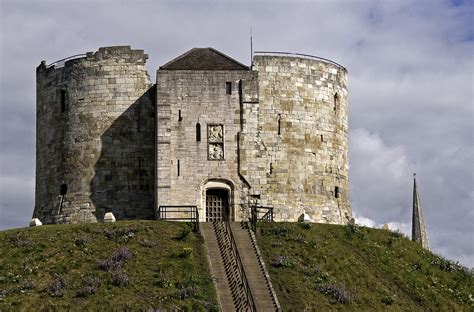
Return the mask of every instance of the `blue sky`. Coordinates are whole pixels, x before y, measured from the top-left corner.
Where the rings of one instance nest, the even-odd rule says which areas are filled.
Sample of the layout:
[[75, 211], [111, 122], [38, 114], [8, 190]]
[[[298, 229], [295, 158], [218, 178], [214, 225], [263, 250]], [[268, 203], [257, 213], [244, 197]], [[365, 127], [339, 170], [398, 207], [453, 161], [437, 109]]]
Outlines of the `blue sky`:
[[474, 221], [474, 164], [473, 41], [473, 1], [412, 0], [292, 1], [78, 1], [40, 1], [0, 0], [0, 229], [25, 226], [31, 217], [34, 204], [35, 133], [35, 69], [44, 58], [48, 63], [71, 55], [97, 50], [100, 46], [126, 45], [145, 50], [150, 56], [147, 67], [153, 81], [157, 67], [192, 48], [211, 46], [245, 63], [249, 63], [249, 28], [253, 28], [254, 50], [299, 52], [329, 58], [345, 66], [349, 71], [351, 205], [358, 221], [364, 224], [377, 225], [388, 223], [408, 233], [411, 219], [412, 173], [416, 171], [432, 251], [474, 267], [473, 225]]

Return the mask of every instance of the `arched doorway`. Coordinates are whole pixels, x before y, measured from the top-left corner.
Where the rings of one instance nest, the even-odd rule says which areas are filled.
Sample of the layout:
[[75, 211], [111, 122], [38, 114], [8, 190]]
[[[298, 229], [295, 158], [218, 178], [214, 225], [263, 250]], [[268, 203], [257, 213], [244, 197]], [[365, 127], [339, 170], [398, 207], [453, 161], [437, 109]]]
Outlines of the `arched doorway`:
[[209, 179], [204, 182], [202, 186], [202, 207], [204, 208], [202, 221], [210, 222], [217, 221], [230, 221], [234, 220], [233, 213], [233, 183], [224, 179]]
[[206, 189], [206, 222], [219, 221], [229, 221], [229, 193], [227, 189]]

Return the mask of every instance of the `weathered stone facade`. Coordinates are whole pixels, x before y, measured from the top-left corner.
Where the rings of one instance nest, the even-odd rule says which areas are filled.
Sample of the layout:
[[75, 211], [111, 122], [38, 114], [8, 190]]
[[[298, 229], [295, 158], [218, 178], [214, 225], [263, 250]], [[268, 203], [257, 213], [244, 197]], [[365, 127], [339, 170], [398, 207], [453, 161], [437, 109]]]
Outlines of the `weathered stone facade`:
[[153, 103], [154, 92], [145, 67], [147, 56], [140, 50], [132, 50], [128, 47], [109, 47], [65, 62], [64, 66], [46, 66], [44, 61], [37, 69], [37, 137], [35, 210], [32, 216], [40, 218], [43, 223], [61, 223], [92, 222], [103, 219], [104, 213], [111, 211], [118, 219], [133, 218], [152, 218], [154, 203], [154, 107]]
[[66, 62], [64, 67], [48, 67], [43, 63], [37, 68], [37, 171], [35, 216], [45, 223], [102, 221], [105, 212], [112, 212], [117, 219], [152, 218], [160, 205], [194, 205], [198, 207], [201, 221], [213, 220], [216, 200], [227, 209], [224, 214], [231, 220], [247, 220], [251, 206], [255, 204], [274, 207], [276, 221], [296, 221], [304, 211], [315, 222], [346, 223], [351, 216], [348, 194], [348, 176], [347, 71], [339, 65], [315, 58], [273, 55], [256, 55], [251, 69], [213, 49], [194, 49], [164, 65], [157, 71], [156, 86], [150, 85], [145, 67], [146, 54], [139, 50], [132, 50], [128, 47], [109, 47]]

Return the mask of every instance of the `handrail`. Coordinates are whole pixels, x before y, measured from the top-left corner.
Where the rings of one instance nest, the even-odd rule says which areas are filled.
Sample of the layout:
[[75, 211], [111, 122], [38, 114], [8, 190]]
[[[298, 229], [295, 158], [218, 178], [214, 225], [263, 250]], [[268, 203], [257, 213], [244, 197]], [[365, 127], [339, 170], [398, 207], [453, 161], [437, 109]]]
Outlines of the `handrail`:
[[61, 59], [49, 64], [48, 66], [47, 64], [47, 68], [49, 68], [60, 62], [64, 62], [71, 59], [82, 57], [86, 56], [88, 54], [78, 54], [71, 56]]
[[[256, 230], [256, 226], [257, 222], [274, 222], [273, 213], [274, 208], [273, 207], [263, 206], [252, 206], [251, 209], [251, 215], [250, 220], [254, 233]], [[259, 217], [259, 213], [260, 214], [263, 213], [263, 217]]]
[[[192, 222], [194, 225], [194, 231], [199, 232], [199, 214], [197, 206], [187, 205], [173, 205], [169, 206], [163, 205], [159, 207], [157, 213], [156, 219], [166, 221], [173, 221]], [[189, 214], [189, 216], [179, 216], [177, 217], [172, 215], [174, 213], [182, 213]]]
[[254, 54], [271, 55], [279, 55], [296, 56], [301, 57], [318, 60], [335, 65], [342, 68], [342, 69], [347, 70], [345, 67], [340, 64], [333, 61], [325, 58], [307, 54], [296, 53], [286, 52], [282, 52], [262, 51], [255, 51]]
[[229, 235], [231, 245], [231, 249], [234, 255], [234, 257], [236, 261], [238, 270], [239, 270], [239, 274], [242, 278], [242, 282], [250, 309], [253, 311], [257, 311], [254, 299], [252, 294], [250, 288], [243, 266], [233, 234], [229, 222], [224, 222], [226, 227], [226, 230]]

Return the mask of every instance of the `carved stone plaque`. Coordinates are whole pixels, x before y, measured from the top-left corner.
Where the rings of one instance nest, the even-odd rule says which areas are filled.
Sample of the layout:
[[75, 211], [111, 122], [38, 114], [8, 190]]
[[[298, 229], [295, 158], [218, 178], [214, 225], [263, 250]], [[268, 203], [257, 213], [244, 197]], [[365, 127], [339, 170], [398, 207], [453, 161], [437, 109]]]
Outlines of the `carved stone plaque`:
[[218, 125], [212, 124], [208, 126], [208, 160], [224, 160], [224, 132], [223, 125]]
[[209, 125], [208, 130], [208, 138], [209, 142], [217, 142], [222, 143], [223, 141], [223, 126], [221, 125]]
[[217, 160], [224, 159], [224, 152], [223, 147], [221, 143], [209, 143], [209, 159], [212, 160]]

